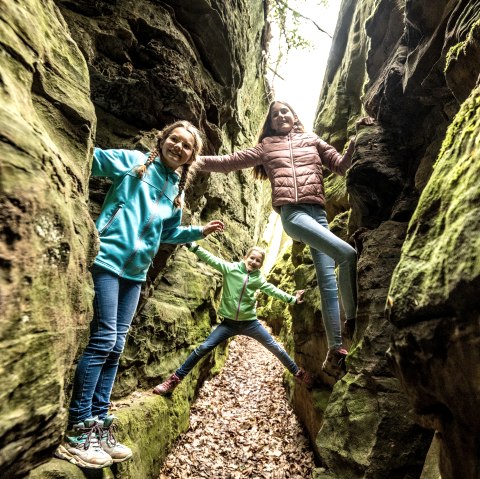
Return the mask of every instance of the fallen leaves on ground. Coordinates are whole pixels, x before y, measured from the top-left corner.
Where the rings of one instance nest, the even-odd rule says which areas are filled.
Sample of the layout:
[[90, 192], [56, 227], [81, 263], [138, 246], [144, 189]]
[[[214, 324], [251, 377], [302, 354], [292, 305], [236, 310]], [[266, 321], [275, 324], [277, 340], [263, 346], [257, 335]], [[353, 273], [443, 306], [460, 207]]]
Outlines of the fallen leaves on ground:
[[230, 343], [228, 359], [221, 373], [204, 384], [196, 401], [191, 409], [189, 430], [181, 436], [165, 461], [159, 479], [306, 479], [310, 477], [314, 466], [313, 454], [301, 427], [288, 402], [282, 383], [283, 365], [255, 340], [239, 335]]

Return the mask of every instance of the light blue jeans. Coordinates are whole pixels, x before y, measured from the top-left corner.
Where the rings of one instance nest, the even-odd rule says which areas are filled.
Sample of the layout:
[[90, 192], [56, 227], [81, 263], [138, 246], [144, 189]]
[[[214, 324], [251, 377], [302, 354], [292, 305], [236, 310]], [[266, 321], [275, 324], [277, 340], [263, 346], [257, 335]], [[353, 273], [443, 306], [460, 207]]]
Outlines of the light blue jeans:
[[201, 345], [194, 350], [180, 368], [176, 371], [176, 375], [182, 379], [189, 373], [202, 357], [206, 355], [218, 345], [231, 337], [238, 335], [243, 335], [255, 339], [279, 359], [286, 368], [294, 375], [298, 372], [299, 368], [293, 360], [288, 354], [273, 338], [257, 319], [246, 321], [241, 321], [225, 318], [222, 322], [208, 337]]
[[94, 306], [94, 316], [90, 325], [90, 336], [88, 344], [78, 363], [74, 379], [74, 383], [68, 421], [69, 427], [90, 418], [97, 416], [102, 419], [107, 415], [110, 403], [110, 397], [117, 371], [120, 356], [124, 348], [127, 334], [139, 300], [142, 283], [121, 278], [105, 269], [94, 267], [92, 274], [95, 289]]
[[[339, 288], [346, 319], [352, 319], [356, 317], [357, 301], [357, 255], [355, 249], [329, 231], [327, 218], [325, 210], [320, 205], [306, 204], [298, 205], [285, 205], [281, 207], [280, 214], [284, 230], [292, 239], [309, 245], [315, 267], [321, 298], [322, 316], [325, 328], [329, 349], [336, 349], [342, 346], [342, 341], [338, 292]], [[335, 271], [335, 263], [338, 264], [338, 289]]]

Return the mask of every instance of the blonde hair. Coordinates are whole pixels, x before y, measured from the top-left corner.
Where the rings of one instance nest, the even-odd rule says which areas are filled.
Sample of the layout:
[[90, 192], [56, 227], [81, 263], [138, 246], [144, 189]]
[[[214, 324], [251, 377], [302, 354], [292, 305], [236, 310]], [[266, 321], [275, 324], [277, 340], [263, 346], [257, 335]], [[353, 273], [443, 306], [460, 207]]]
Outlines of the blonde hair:
[[165, 141], [176, 128], [182, 127], [192, 134], [194, 140], [192, 156], [193, 163], [187, 163], [182, 166], [182, 171], [178, 187], [179, 192], [177, 196], [174, 200], [174, 205], [178, 208], [182, 208], [182, 193], [191, 183], [195, 175], [197, 169], [195, 163], [203, 148], [203, 141], [199, 130], [192, 124], [185, 120], [180, 120], [166, 126], [158, 133], [156, 138], [157, 142], [156, 146], [151, 152], [145, 164], [141, 165], [136, 169], [138, 177], [141, 178], [145, 175], [149, 166], [154, 162], [157, 157], [161, 159], [161, 150]]
[[254, 246], [250, 248], [249, 248], [246, 253], [244, 257], [245, 258], [246, 258], [254, 251], [259, 253], [262, 257], [262, 265], [264, 261], [266, 254], [266, 250], [258, 246]]
[[[260, 143], [267, 137], [275, 136], [276, 132], [272, 129], [271, 122], [271, 118], [272, 110], [275, 104], [279, 103], [286, 106], [292, 113], [295, 119], [294, 124], [292, 129], [296, 132], [306, 132], [303, 123], [299, 120], [297, 115], [294, 109], [287, 103], [283, 101], [275, 100], [270, 103], [268, 111], [263, 124], [261, 128], [260, 133], [258, 139], [258, 143]], [[256, 179], [260, 179], [264, 180], [268, 178], [264, 167], [261, 163], [253, 168], [253, 174]]]

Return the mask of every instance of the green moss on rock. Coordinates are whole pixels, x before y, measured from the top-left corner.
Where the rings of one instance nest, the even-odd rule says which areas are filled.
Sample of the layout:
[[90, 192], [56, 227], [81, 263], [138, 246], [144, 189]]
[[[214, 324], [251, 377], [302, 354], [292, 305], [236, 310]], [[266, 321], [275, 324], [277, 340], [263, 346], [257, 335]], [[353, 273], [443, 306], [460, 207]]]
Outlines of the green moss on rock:
[[463, 284], [473, 282], [480, 275], [480, 237], [478, 233], [480, 225], [480, 187], [478, 181], [479, 149], [478, 142], [480, 127], [480, 89], [477, 88], [463, 105], [448, 131], [430, 180], [422, 193], [416, 210], [410, 222], [408, 233], [402, 249], [402, 257], [393, 275], [390, 296], [393, 302], [392, 319], [403, 322], [414, 320], [412, 314], [423, 309], [430, 309], [437, 304], [444, 304]]

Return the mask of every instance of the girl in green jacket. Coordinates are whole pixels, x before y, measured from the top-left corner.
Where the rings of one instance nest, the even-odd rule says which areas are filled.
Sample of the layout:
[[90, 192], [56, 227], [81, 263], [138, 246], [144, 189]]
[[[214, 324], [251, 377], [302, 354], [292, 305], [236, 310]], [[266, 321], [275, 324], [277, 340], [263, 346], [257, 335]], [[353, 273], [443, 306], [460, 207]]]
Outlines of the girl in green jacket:
[[283, 291], [266, 281], [259, 270], [263, 263], [265, 256], [265, 251], [258, 247], [251, 247], [241, 262], [227, 262], [211, 254], [197, 245], [186, 244], [194, 254], [221, 273], [224, 279], [221, 301], [218, 313], [223, 319], [221, 323], [208, 337], [201, 345], [194, 350], [180, 368], [164, 382], [156, 386], [153, 391], [155, 394], [164, 395], [173, 391], [181, 381], [201, 359], [219, 344], [236, 335], [244, 335], [254, 338], [275, 355], [294, 376], [297, 381], [309, 387], [312, 383], [309, 374], [299, 367], [281, 346], [272, 337], [257, 319], [255, 294], [258, 289], [270, 296], [291, 304], [303, 302], [303, 290], [295, 291], [295, 297]]
[[109, 150], [95, 149], [91, 175], [108, 177], [112, 182], [96, 224], [100, 242], [100, 246], [92, 271], [95, 292], [93, 316], [88, 344], [79, 360], [75, 375], [68, 419], [68, 430], [64, 440], [56, 450], [56, 456], [84, 468], [100, 468], [129, 459], [132, 454], [130, 448], [116, 441], [113, 436], [114, 416], [108, 414], [112, 388], [130, 324], [137, 306], [142, 283], [161, 242], [177, 244], [200, 239], [211, 233], [223, 230], [223, 222], [213, 221], [204, 226], [181, 226], [183, 192], [193, 171], [190, 167], [203, 147], [199, 131], [190, 122], [178, 121], [164, 128], [157, 137], [157, 147], [149, 154], [133, 150], [113, 149]]

